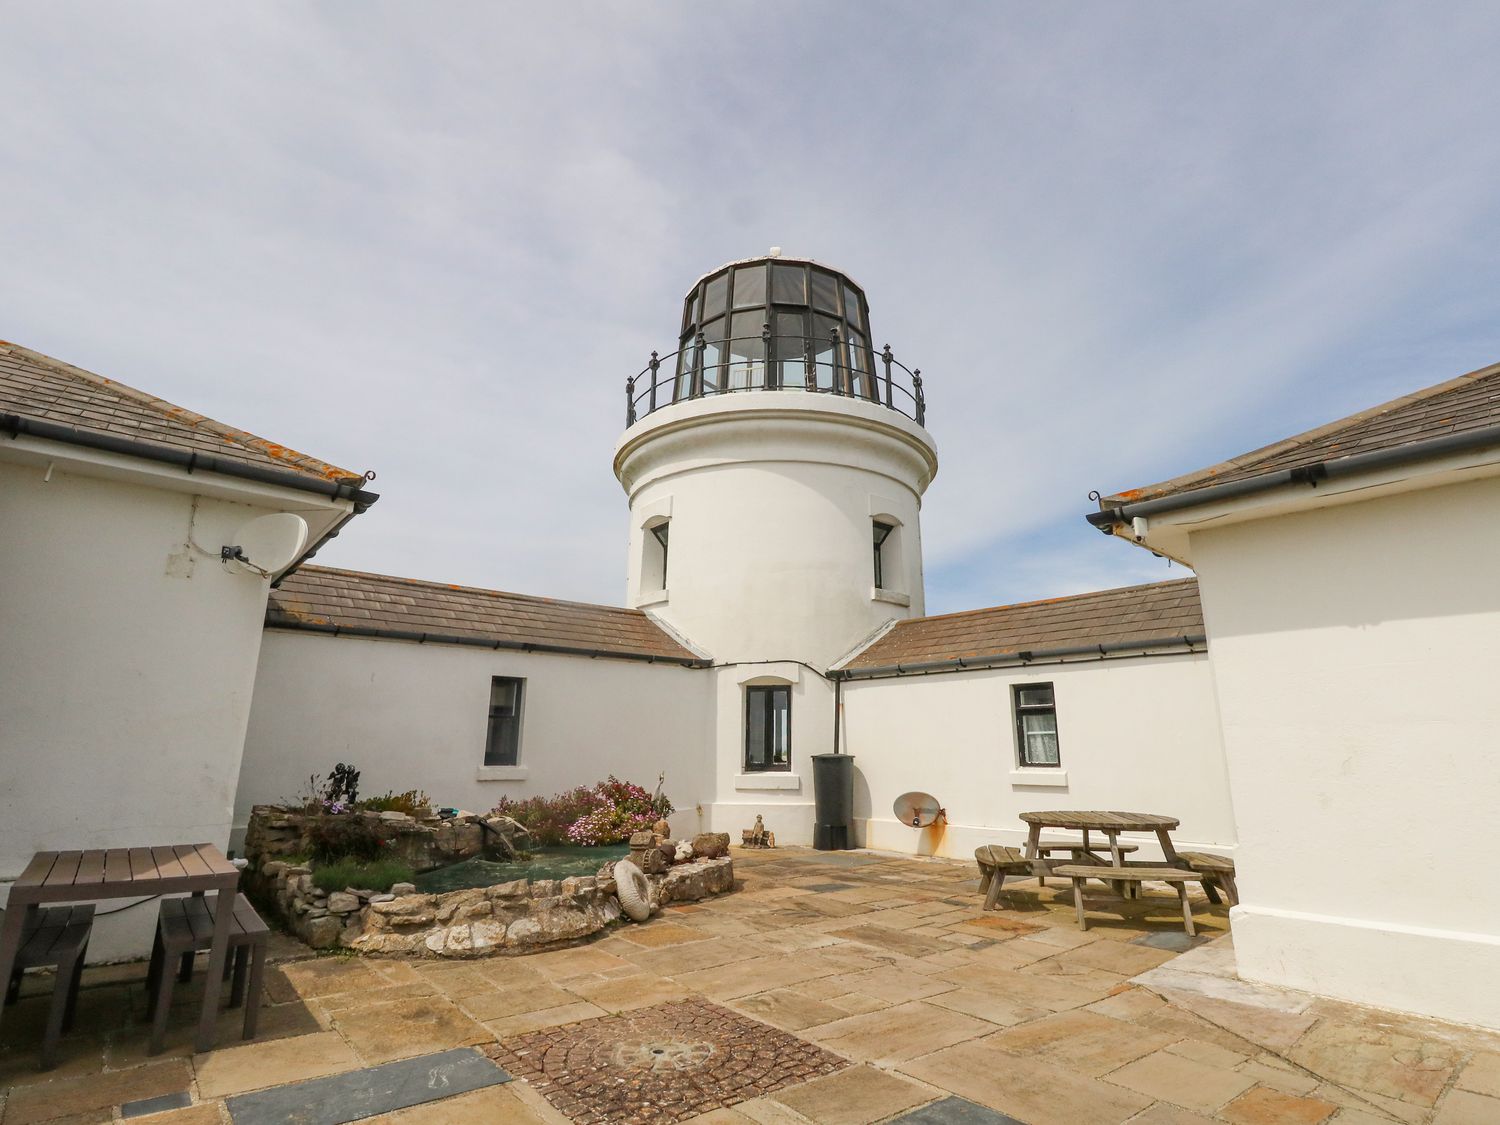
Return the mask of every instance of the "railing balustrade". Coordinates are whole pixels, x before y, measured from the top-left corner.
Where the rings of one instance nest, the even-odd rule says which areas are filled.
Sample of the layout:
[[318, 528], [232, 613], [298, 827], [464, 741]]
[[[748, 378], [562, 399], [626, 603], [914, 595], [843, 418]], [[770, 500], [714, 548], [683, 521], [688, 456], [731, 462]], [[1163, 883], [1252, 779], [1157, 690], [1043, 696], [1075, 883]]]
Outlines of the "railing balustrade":
[[[699, 332], [689, 344], [664, 356], [653, 351], [648, 365], [626, 381], [626, 426], [673, 403], [718, 395], [754, 391], [793, 391], [850, 397], [883, 405], [925, 426], [926, 406], [921, 369], [910, 369], [895, 358], [889, 344], [877, 353], [845, 343], [836, 328], [825, 338], [773, 335], [768, 324], [758, 336], [708, 340]], [[871, 358], [880, 366], [878, 371], [871, 368]]]

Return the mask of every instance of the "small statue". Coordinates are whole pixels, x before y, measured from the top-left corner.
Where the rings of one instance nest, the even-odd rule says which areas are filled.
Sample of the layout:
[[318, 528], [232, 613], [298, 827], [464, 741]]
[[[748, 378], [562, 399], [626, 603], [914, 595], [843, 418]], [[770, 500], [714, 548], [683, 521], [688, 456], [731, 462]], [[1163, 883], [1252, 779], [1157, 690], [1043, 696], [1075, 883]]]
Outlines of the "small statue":
[[670, 839], [671, 833], [669, 822], [664, 818], [658, 820], [654, 825], [652, 831], [659, 837], [663, 839]]
[[762, 816], [757, 814], [753, 828], [742, 831], [743, 845], [747, 847], [762, 848], [774, 846], [774, 837], [765, 830]]
[[678, 843], [675, 852], [674, 860], [678, 863], [682, 863], [690, 861], [693, 857], [694, 852], [692, 842], [685, 840]]

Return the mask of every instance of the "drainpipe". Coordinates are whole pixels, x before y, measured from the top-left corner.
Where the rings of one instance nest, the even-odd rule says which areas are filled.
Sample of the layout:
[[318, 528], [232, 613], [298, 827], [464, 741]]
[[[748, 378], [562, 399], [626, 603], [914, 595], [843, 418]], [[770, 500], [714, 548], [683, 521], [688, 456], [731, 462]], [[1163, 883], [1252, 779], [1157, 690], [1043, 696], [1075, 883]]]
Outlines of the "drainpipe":
[[834, 679], [835, 688], [833, 738], [833, 753], [838, 754], [842, 753], [840, 736], [842, 707], [841, 697], [842, 679]]

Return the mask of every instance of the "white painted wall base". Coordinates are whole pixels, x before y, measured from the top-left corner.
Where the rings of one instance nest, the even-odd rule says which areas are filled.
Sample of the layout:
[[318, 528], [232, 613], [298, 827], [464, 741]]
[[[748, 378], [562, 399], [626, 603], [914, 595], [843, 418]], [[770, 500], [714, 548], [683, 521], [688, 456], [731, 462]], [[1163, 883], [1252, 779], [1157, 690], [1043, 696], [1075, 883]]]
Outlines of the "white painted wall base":
[[753, 827], [757, 814], [761, 815], [766, 829], [775, 833], [778, 846], [811, 846], [814, 817], [814, 806], [811, 801], [795, 803], [773, 802], [752, 800], [736, 802], [717, 802], [703, 807], [711, 832], [728, 832], [732, 845], [739, 845], [743, 830]]
[[1500, 1028], [1500, 936], [1431, 929], [1239, 905], [1231, 913], [1238, 973], [1244, 979], [1301, 990], [1364, 1004], [1491, 1028]]

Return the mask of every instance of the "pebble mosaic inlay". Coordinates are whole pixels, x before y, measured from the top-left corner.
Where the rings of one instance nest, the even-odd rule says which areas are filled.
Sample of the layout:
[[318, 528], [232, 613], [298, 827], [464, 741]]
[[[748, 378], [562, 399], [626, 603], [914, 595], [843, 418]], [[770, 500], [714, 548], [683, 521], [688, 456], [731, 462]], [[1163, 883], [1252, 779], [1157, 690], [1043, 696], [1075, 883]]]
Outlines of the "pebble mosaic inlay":
[[519, 1035], [484, 1050], [512, 1075], [522, 1076], [561, 1113], [582, 1125], [636, 1125], [680, 1121], [836, 1072], [848, 1065], [846, 1060], [780, 1030], [696, 997]]

